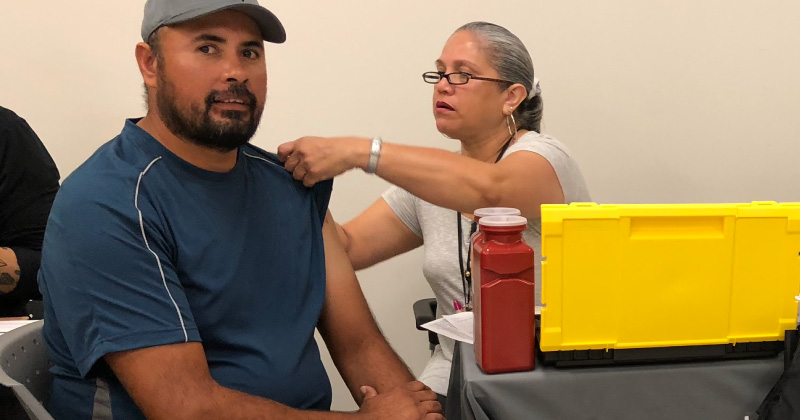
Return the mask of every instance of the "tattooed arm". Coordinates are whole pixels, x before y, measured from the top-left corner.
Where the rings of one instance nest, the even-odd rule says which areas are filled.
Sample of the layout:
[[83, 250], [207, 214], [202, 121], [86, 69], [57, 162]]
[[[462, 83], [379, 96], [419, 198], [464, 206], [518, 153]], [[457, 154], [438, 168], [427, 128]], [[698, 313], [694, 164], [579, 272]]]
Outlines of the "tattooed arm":
[[41, 141], [24, 119], [7, 109], [0, 107], [0, 317], [25, 315], [24, 307], [28, 300], [40, 298], [37, 282], [43, 236], [51, 205], [59, 187], [59, 175], [55, 164]]
[[0, 247], [0, 294], [5, 294], [10, 292], [15, 289], [18, 283], [21, 273], [15, 252], [12, 249], [4, 247]]

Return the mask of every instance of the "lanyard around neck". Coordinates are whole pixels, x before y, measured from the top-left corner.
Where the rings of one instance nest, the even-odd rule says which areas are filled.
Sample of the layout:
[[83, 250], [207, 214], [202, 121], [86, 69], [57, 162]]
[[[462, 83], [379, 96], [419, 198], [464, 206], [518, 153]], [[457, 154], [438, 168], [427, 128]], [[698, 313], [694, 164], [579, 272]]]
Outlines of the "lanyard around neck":
[[[462, 214], [457, 211], [457, 220], [458, 246], [457, 250], [459, 259], [459, 265], [462, 282], [462, 288], [464, 299], [464, 304], [466, 309], [471, 310], [472, 307], [471, 302], [472, 274], [470, 269], [472, 248], [471, 237], [477, 230], [477, 223], [473, 220], [471, 223], [469, 238], [469, 242], [467, 249], [467, 258], [466, 266], [465, 268], [462, 249], [463, 237], [461, 222]], [[494, 163], [499, 162], [507, 150], [514, 136], [512, 135], [505, 143], [502, 148]]]

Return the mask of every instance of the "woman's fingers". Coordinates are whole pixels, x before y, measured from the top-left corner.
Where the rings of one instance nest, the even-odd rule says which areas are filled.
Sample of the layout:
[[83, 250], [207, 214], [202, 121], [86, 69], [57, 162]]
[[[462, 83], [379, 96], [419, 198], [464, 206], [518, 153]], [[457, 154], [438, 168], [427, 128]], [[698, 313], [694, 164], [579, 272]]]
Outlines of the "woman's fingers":
[[296, 140], [282, 144], [278, 147], [277, 154], [278, 157], [281, 161], [286, 162], [288, 157], [293, 153], [296, 144]]

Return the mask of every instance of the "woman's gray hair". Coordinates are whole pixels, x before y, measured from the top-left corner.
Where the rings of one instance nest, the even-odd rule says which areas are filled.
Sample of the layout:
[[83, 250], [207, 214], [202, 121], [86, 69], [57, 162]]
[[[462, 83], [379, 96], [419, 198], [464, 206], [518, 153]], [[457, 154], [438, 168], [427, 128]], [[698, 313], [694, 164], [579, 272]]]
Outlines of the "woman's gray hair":
[[485, 44], [487, 59], [502, 79], [521, 84], [525, 87], [529, 95], [518, 106], [514, 112], [518, 128], [540, 132], [543, 107], [541, 95], [534, 83], [534, 70], [532, 60], [528, 51], [519, 38], [503, 27], [492, 23], [478, 21], [465, 24], [455, 31], [468, 31], [479, 37]]

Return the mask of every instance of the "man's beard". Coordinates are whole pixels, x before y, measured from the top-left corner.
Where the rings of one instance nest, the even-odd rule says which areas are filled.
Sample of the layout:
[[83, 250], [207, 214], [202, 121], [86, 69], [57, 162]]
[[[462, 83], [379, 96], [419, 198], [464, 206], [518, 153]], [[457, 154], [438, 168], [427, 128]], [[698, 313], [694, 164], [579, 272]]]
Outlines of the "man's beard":
[[[221, 152], [229, 152], [247, 143], [256, 131], [263, 111], [263, 107], [258, 107], [257, 99], [243, 83], [231, 83], [226, 91], [213, 90], [206, 96], [203, 109], [197, 104], [191, 104], [185, 109], [179, 109], [176, 100], [174, 84], [167, 80], [163, 70], [158, 76], [157, 99], [158, 113], [167, 128], [175, 135], [200, 146], [206, 147]], [[226, 120], [213, 120], [210, 114], [213, 103], [224, 100], [241, 100], [248, 107], [248, 111], [226, 110], [220, 113]]]

